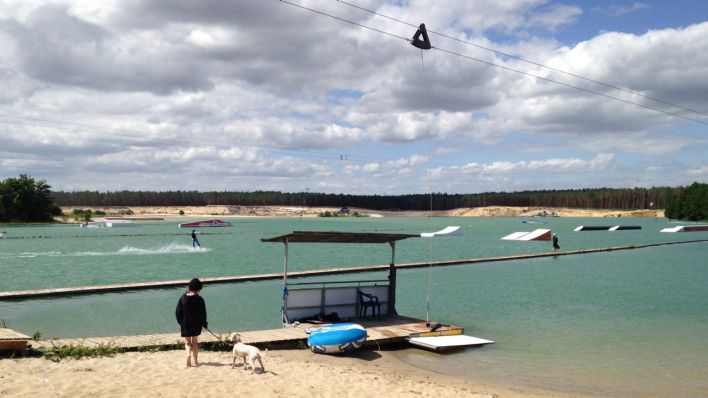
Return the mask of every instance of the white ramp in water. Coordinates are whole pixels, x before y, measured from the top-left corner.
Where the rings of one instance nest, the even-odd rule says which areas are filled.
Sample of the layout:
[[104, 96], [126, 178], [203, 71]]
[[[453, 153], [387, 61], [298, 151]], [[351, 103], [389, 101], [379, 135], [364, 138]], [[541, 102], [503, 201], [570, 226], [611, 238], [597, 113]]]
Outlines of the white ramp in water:
[[421, 233], [421, 237], [425, 237], [446, 236], [462, 236], [462, 230], [461, 226], [449, 226], [439, 231], [433, 232], [425, 232]]
[[529, 233], [530, 232], [515, 232], [513, 233], [508, 235], [501, 238], [503, 240], [516, 240], [521, 237]]
[[465, 335], [452, 335], [450, 336], [415, 337], [408, 338], [408, 341], [412, 344], [417, 346], [435, 351], [465, 348], [466, 347], [477, 346], [496, 343], [493, 341]]
[[515, 232], [509, 235], [505, 236], [500, 239], [504, 240], [529, 241], [551, 240], [552, 233], [550, 229], [537, 229], [530, 232]]
[[691, 232], [704, 231], [708, 231], [708, 225], [689, 225], [685, 226], [681, 225], [680, 226], [676, 226], [671, 228], [665, 228], [660, 231], [661, 232], [675, 233], [676, 232]]

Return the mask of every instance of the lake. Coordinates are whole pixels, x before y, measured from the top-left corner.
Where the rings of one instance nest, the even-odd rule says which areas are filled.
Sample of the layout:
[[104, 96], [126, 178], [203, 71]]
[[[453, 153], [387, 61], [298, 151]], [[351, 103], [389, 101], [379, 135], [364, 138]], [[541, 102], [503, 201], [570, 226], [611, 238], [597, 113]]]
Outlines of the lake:
[[[609, 252], [404, 270], [398, 272], [397, 311], [403, 315], [425, 319], [428, 297], [430, 293], [430, 321], [462, 325], [468, 335], [495, 340], [496, 344], [442, 355], [414, 349], [397, 352], [399, 358], [414, 365], [484, 383], [542, 389], [589, 396], [626, 397], [659, 396], [685, 397], [708, 396], [708, 241]], [[191, 248], [190, 230], [178, 229], [178, 221], [145, 222], [136, 227], [80, 229], [77, 225], [26, 226], [0, 226], [9, 236], [0, 242], [0, 291], [282, 272], [283, 244], [263, 243], [259, 239], [301, 230], [416, 233], [439, 230], [449, 225], [462, 225], [464, 236], [427, 239], [412, 238], [397, 242], [396, 263], [451, 259], [464, 259], [550, 251], [550, 242], [520, 242], [499, 240], [509, 233], [547, 227], [559, 235], [561, 250], [568, 250], [708, 239], [708, 232], [660, 234], [662, 228], [676, 225], [656, 218], [537, 218], [545, 224], [524, 224], [519, 218], [223, 218], [234, 223], [234, 228], [205, 228], [198, 230], [202, 248]], [[0, 318], [9, 327], [29, 335], [39, 331], [43, 338], [104, 336], [177, 332], [173, 309], [183, 289], [177, 288], [0, 302]], [[203, 295], [207, 303], [210, 328], [215, 331], [268, 329], [280, 327], [281, 280], [205, 286]], [[389, 263], [389, 245], [317, 244], [291, 244], [290, 249], [290, 271]], [[637, 225], [642, 230], [573, 232], [578, 225]], [[353, 276], [357, 279], [386, 279], [384, 271]]]

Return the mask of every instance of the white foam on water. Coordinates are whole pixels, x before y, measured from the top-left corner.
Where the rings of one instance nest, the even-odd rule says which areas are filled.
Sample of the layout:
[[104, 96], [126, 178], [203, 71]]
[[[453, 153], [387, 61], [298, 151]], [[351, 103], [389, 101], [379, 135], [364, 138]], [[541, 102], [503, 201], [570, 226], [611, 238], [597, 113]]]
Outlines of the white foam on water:
[[4, 259], [17, 258], [33, 258], [45, 256], [61, 256], [63, 253], [56, 251], [52, 251], [48, 252], [31, 252], [9, 253], [3, 253], [0, 257]]
[[24, 252], [14, 255], [0, 256], [0, 258], [25, 258], [48, 257], [73, 257], [96, 256], [136, 255], [172, 254], [195, 253], [202, 253], [211, 252], [210, 248], [193, 247], [187, 244], [172, 243], [162, 246], [142, 248], [130, 245], [125, 246], [116, 251], [110, 251], [106, 252], [96, 251], [72, 252], [65, 253], [60, 251], [38, 252]]
[[119, 250], [116, 254], [163, 254], [186, 253], [193, 253], [208, 252], [212, 250], [208, 248], [194, 247], [190, 245], [177, 243], [174, 242], [167, 245], [157, 247], [145, 248], [136, 247], [131, 245], [125, 246]]

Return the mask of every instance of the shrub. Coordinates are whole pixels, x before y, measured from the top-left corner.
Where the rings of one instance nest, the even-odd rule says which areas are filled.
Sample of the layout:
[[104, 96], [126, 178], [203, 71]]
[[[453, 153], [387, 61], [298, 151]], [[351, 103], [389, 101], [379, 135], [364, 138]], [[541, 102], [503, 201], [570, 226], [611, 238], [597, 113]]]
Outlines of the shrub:
[[57, 347], [53, 345], [51, 349], [40, 349], [46, 359], [57, 361], [68, 358], [72, 358], [77, 359], [85, 357], [98, 357], [111, 356], [126, 351], [122, 348], [110, 343], [106, 344], [100, 344], [94, 347], [86, 347], [82, 344], [76, 345], [71, 344]]

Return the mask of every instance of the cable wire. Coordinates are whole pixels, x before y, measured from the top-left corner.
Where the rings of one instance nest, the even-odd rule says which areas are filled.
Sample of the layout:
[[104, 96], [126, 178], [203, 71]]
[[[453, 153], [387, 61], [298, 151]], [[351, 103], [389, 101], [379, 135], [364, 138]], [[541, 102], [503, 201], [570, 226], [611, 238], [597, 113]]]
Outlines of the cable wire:
[[[584, 92], [600, 96], [647, 109], [686, 120], [706, 125], [708, 125], [708, 122], [698, 119], [646, 105], [599, 92], [594, 90], [588, 89], [530, 73], [484, 60], [441, 48], [433, 46], [432, 49], [471, 60], [531, 77], [537, 78], [546, 81]], [[315, 13], [363, 28], [396, 38], [404, 40], [410, 43], [410, 39], [356, 22], [307, 7], [284, 0], [278, 0], [281, 2]]]
[[463, 54], [437, 47], [433, 47], [433, 49], [446, 53], [468, 59], [500, 68], [553, 83], [584, 92], [600, 96], [651, 110], [702, 124], [708, 125], [708, 122], [682, 115], [677, 113], [664, 110], [617, 97], [597, 91], [562, 82], [538, 75], [522, 71], [509, 67], [497, 64], [477, 58], [469, 56]]
[[[465, 40], [461, 39], [439, 32], [429, 29], [425, 29], [430, 33], [468, 45], [520, 61], [557, 72], [597, 84], [625, 92], [668, 105], [699, 114], [704, 116], [708, 116], [706, 113], [677, 104], [647, 95], [608, 83], [603, 82], [559, 69], [526, 59]], [[409, 26], [417, 29], [417, 25], [389, 16], [374, 11], [348, 2], [343, 0], [335, 0], [338, 2], [357, 9]]]
[[409, 41], [409, 39], [405, 37], [399, 36], [395, 34], [377, 29], [372, 27], [360, 24], [356, 22], [339, 17], [311, 8], [285, 0], [279, 0], [279, 1], [302, 9], [325, 16], [347, 23], [364, 28], [383, 34], [387, 35], [407, 41]]

